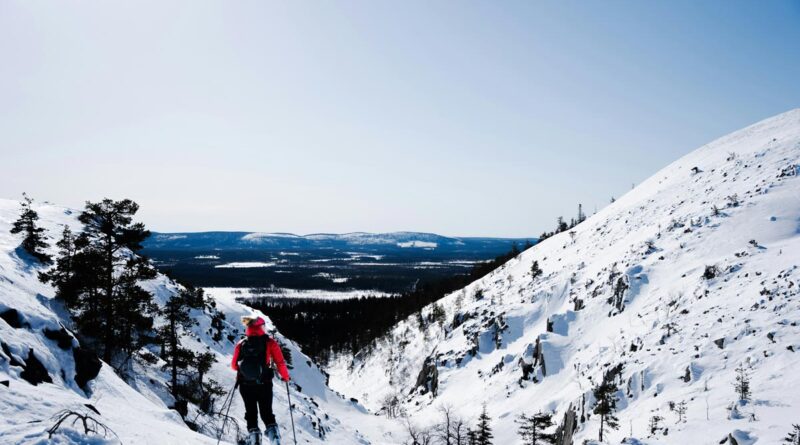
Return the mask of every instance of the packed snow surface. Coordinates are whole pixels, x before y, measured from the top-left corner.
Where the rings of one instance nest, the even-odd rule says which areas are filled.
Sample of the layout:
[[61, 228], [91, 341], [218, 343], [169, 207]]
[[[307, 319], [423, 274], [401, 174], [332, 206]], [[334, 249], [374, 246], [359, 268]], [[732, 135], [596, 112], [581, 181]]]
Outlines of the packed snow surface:
[[273, 267], [278, 263], [274, 262], [233, 262], [213, 266], [216, 268], [264, 268]]

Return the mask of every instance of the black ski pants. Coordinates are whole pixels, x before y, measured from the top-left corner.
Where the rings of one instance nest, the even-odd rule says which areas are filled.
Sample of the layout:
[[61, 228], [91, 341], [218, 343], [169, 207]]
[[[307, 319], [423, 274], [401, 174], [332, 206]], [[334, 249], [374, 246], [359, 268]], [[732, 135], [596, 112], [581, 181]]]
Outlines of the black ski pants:
[[245, 418], [248, 430], [258, 428], [258, 420], [259, 414], [265, 425], [275, 424], [276, 420], [272, 408], [272, 382], [271, 380], [263, 384], [249, 385], [239, 385], [239, 390], [245, 406]]

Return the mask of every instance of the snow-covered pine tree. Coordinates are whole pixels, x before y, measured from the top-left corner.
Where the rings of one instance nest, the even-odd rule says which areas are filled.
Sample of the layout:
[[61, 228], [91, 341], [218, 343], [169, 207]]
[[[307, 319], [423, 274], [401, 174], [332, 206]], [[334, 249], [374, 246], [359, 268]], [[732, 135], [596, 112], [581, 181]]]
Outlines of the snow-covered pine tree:
[[194, 357], [194, 352], [182, 346], [180, 340], [182, 331], [186, 331], [197, 323], [189, 314], [191, 294], [188, 290], [184, 290], [169, 299], [160, 311], [160, 315], [164, 316], [165, 324], [156, 329], [156, 337], [161, 344], [161, 356], [165, 363], [162, 369], [170, 371], [170, 390], [176, 402], [186, 399], [187, 387], [179, 382], [179, 371], [187, 369]]
[[554, 434], [544, 431], [556, 424], [552, 420], [552, 414], [548, 413], [538, 413], [531, 416], [527, 416], [523, 413], [519, 417], [517, 421], [519, 425], [518, 433], [523, 441], [525, 445], [555, 444], [556, 440]]
[[543, 274], [543, 272], [539, 265], [538, 261], [534, 260], [531, 267], [531, 276], [532, 280], [536, 280], [537, 278]]
[[616, 404], [617, 400], [616, 396], [617, 388], [613, 383], [604, 377], [603, 381], [593, 389], [594, 396], [597, 401], [593, 413], [600, 415], [599, 441], [602, 442], [605, 429], [608, 428], [617, 430], [619, 426], [618, 419], [614, 414], [616, 411]]
[[433, 303], [429, 316], [431, 321], [437, 322], [441, 327], [446, 320], [446, 313], [443, 307], [437, 303]]
[[124, 363], [144, 345], [152, 342], [153, 316], [157, 310], [152, 295], [139, 286], [140, 281], [154, 278], [157, 272], [146, 259], [137, 255], [149, 233], [141, 223], [131, 221], [138, 210], [138, 205], [130, 200], [115, 201], [106, 199], [98, 203], [87, 202], [85, 209], [78, 218], [83, 225], [83, 231], [75, 238], [67, 230], [59, 243], [60, 251], [55, 268], [39, 276], [42, 281], [52, 283], [57, 289], [56, 296], [62, 299], [68, 307], [81, 335], [91, 340], [87, 343], [96, 351], [102, 351], [102, 359], [110, 364], [117, 354], [121, 354], [118, 364]]
[[738, 396], [740, 401], [745, 402], [750, 401], [751, 397], [751, 392], [750, 377], [744, 365], [740, 364], [736, 369], [736, 379], [734, 384], [734, 388]]
[[663, 419], [664, 418], [658, 415], [652, 415], [649, 421], [648, 428], [650, 432], [650, 435], [654, 435], [662, 428], [660, 424]]
[[22, 249], [35, 258], [41, 263], [48, 264], [52, 262], [52, 257], [43, 251], [49, 247], [48, 243], [46, 242], [45, 229], [38, 226], [37, 223], [39, 219], [38, 213], [32, 209], [33, 199], [23, 192], [23, 199], [19, 218], [14, 222], [10, 231], [13, 234], [23, 233], [24, 237], [21, 245]]
[[226, 393], [224, 389], [216, 380], [210, 378], [206, 381], [205, 377], [211, 367], [217, 360], [216, 355], [210, 352], [194, 353], [191, 364], [195, 371], [189, 378], [190, 386], [192, 390], [188, 394], [189, 400], [198, 405], [203, 412], [211, 412], [213, 408], [213, 401]]
[[59, 297], [66, 302], [68, 308], [73, 306], [77, 297], [78, 288], [80, 283], [75, 279], [77, 266], [75, 260], [75, 256], [77, 252], [76, 238], [68, 226], [64, 225], [62, 233], [62, 237], [56, 244], [59, 250], [55, 266], [44, 272], [39, 272], [39, 280], [45, 283], [50, 283], [59, 290]]
[[478, 419], [478, 423], [476, 431], [476, 445], [491, 445], [492, 443], [493, 435], [491, 425], [490, 426], [491, 419], [488, 415], [486, 405], [484, 405], [481, 414]]
[[787, 437], [783, 439], [784, 442], [793, 445], [800, 445], [800, 424], [793, 424], [792, 430], [788, 433]]
[[686, 418], [686, 413], [688, 408], [687, 405], [687, 401], [683, 400], [676, 404], [675, 411], [678, 417], [677, 423], [685, 422]]
[[478, 443], [477, 434], [476, 430], [470, 429], [469, 429], [466, 434], [467, 440], [467, 445], [477, 445]]

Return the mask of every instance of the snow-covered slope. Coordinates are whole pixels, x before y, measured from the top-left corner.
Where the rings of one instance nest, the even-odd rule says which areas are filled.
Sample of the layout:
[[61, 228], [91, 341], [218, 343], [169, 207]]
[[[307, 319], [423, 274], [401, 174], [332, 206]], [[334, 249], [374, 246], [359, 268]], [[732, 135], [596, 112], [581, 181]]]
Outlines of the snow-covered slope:
[[[0, 199], [0, 310], [11, 322], [0, 320], [0, 339], [6, 351], [0, 352], [0, 384], [0, 415], [0, 443], [102, 443], [69, 429], [48, 441], [46, 431], [53, 423], [52, 416], [64, 409], [90, 413], [114, 431], [122, 442], [128, 444], [164, 444], [215, 443], [209, 427], [203, 436], [189, 429], [178, 413], [168, 408], [172, 401], [165, 384], [166, 376], [157, 365], [136, 364], [136, 378], [126, 383], [108, 366], [103, 364], [97, 377], [86, 384], [86, 391], [75, 381], [76, 369], [75, 351], [79, 351], [79, 342], [67, 334], [61, 343], [46, 336], [45, 331], [58, 332], [63, 326], [70, 330], [70, 321], [53, 296], [55, 290], [37, 280], [38, 267], [18, 246], [20, 239], [9, 233], [10, 225], [18, 216], [19, 202]], [[326, 375], [302, 353], [294, 343], [276, 333], [277, 338], [288, 346], [293, 364], [292, 399], [299, 443], [370, 444], [359, 430], [363, 428], [380, 443], [384, 439], [381, 419], [365, 414], [363, 408], [331, 391], [326, 385]], [[228, 389], [233, 386], [234, 374], [229, 368], [234, 342], [238, 336], [238, 318], [251, 310], [224, 296], [217, 300], [217, 307], [227, 318], [226, 330], [220, 343], [209, 336], [210, 316], [198, 310], [192, 315], [199, 324], [183, 341], [195, 351], [208, 350], [216, 354], [218, 361], [208, 375]], [[42, 224], [53, 237], [60, 233], [62, 225], [66, 224], [76, 231], [81, 229], [75, 218], [79, 212], [48, 204], [34, 206], [40, 215]], [[291, 437], [286, 390], [276, 382], [274, 406], [284, 438]], [[158, 303], [163, 304], [179, 287], [163, 276], [144, 284], [155, 296]], [[35, 360], [53, 383], [41, 383], [35, 386], [22, 378], [22, 374], [36, 369]], [[243, 406], [237, 393], [229, 413], [243, 424]], [[188, 418], [193, 419], [198, 410], [191, 406]], [[100, 414], [95, 414], [86, 404], [90, 404]]]
[[[607, 372], [618, 386], [620, 429], [605, 436], [609, 444], [631, 436], [646, 444], [711, 444], [734, 438], [741, 444], [776, 444], [788, 433], [792, 423], [800, 423], [800, 233], [800, 112], [799, 108], [764, 121], [710, 143], [676, 161], [568, 233], [562, 233], [545, 240], [495, 272], [438, 302], [447, 315], [436, 323], [432, 305], [395, 327], [391, 337], [353, 358], [343, 359], [331, 369], [331, 386], [377, 410], [388, 393], [401, 391], [404, 408], [418, 425], [429, 425], [438, 419], [437, 407], [450, 404], [460, 416], [475, 419], [484, 403], [492, 419], [497, 444], [519, 444], [514, 420], [522, 412], [555, 411], [559, 423], [570, 408], [578, 414], [574, 443], [597, 438], [599, 419], [593, 413], [592, 389]], [[728, 410], [737, 399], [734, 389], [735, 368], [742, 364], [752, 379], [753, 401]], [[648, 422], [653, 415], [662, 415], [669, 434], [649, 435]], [[670, 404], [686, 401], [687, 420], [680, 423]], [[536, 261], [544, 274], [533, 279], [531, 270]]]

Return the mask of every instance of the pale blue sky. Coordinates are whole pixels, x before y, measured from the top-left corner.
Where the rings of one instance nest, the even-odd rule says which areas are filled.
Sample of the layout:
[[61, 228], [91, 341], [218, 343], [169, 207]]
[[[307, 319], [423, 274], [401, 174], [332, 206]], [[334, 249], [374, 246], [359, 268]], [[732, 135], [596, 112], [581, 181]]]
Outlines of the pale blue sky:
[[132, 197], [142, 205], [141, 217], [152, 229], [162, 231], [235, 230], [322, 232], [418, 230], [452, 235], [531, 236], [552, 228], [558, 215], [573, 216], [579, 201], [591, 212], [678, 157], [715, 138], [766, 117], [800, 106], [800, 1], [397, 1], [220, 2], [0, 1], [0, 197], [13, 198], [25, 190], [36, 198], [78, 207], [87, 199]]

